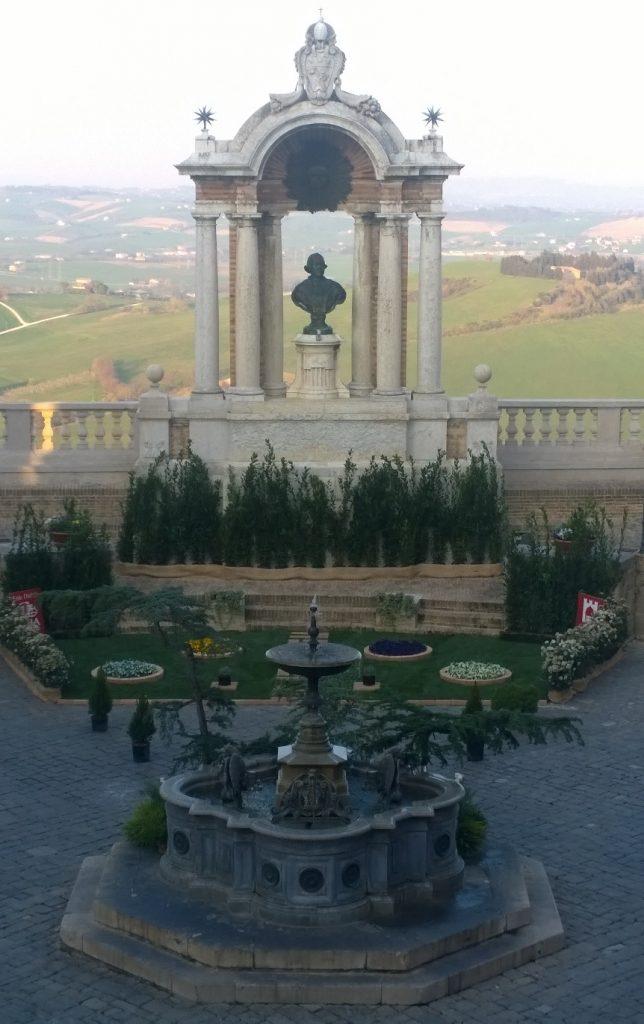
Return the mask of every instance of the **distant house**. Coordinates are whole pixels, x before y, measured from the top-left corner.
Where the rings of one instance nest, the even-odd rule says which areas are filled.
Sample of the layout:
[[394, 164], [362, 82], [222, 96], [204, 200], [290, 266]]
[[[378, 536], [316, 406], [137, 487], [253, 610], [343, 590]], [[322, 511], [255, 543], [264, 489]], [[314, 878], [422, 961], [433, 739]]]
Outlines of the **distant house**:
[[83, 291], [91, 291], [91, 287], [93, 283], [92, 279], [83, 277], [77, 277], [74, 281], [71, 286], [72, 290]]

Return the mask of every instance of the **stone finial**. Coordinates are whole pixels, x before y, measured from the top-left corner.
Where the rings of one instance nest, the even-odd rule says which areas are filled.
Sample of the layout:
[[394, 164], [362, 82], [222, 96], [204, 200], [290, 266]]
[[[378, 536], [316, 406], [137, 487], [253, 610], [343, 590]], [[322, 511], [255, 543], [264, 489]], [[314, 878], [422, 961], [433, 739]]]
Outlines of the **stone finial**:
[[164, 368], [159, 364], [151, 364], [146, 371], [147, 378], [150, 383], [152, 388], [158, 389], [161, 382], [164, 376]]
[[474, 369], [474, 379], [478, 382], [480, 390], [486, 390], [487, 385], [492, 377], [492, 372], [490, 366], [486, 364], [478, 364]]

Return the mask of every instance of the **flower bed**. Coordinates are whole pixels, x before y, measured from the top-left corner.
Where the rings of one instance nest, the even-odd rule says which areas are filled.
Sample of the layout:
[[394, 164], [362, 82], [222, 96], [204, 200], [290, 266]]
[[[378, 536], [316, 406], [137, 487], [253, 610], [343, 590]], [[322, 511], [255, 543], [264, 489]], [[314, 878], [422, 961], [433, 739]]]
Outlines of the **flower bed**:
[[39, 628], [27, 618], [23, 610], [15, 606], [9, 601], [5, 601], [0, 607], [0, 642], [10, 651], [17, 655], [21, 662], [31, 670], [40, 683], [49, 688], [63, 688], [69, 681], [69, 661], [48, 634], [40, 633]]
[[163, 677], [164, 669], [157, 664], [133, 659], [122, 659], [109, 661], [93, 669], [91, 675], [95, 678], [101, 668], [105, 674], [106, 681], [111, 684], [134, 684], [155, 682]]
[[474, 661], [465, 661], [463, 662], [453, 662], [442, 668], [439, 673], [440, 677], [443, 681], [464, 685], [489, 685], [505, 683], [512, 678], [512, 671], [499, 664]]
[[595, 667], [614, 656], [627, 637], [627, 616], [624, 606], [613, 603], [601, 608], [586, 622], [563, 633], [557, 633], [553, 639], [545, 643], [541, 648], [543, 673], [551, 691], [562, 692], [568, 691], [576, 680], [586, 676]]
[[366, 646], [363, 651], [365, 657], [375, 660], [400, 661], [416, 661], [428, 656], [432, 652], [432, 648], [422, 642], [414, 640], [398, 640], [386, 638], [381, 638]]
[[241, 651], [241, 647], [232, 645], [228, 642], [224, 641], [216, 641], [209, 637], [204, 638], [189, 640], [188, 644], [192, 651], [195, 658], [200, 659], [207, 659], [228, 658]]

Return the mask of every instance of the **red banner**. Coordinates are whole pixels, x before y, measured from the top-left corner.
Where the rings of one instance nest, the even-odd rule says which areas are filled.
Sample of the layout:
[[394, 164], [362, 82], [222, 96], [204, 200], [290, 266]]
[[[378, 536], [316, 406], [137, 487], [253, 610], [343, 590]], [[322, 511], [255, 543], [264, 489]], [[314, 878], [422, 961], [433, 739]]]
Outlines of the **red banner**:
[[37, 599], [42, 592], [41, 588], [32, 588], [14, 592], [9, 594], [9, 598], [15, 606], [20, 608], [27, 618], [37, 626], [40, 633], [45, 633], [45, 624], [43, 614]]
[[576, 620], [575, 624], [578, 626], [588, 621], [596, 612], [600, 607], [604, 607], [607, 603], [605, 599], [587, 594], [583, 592], [578, 592]]

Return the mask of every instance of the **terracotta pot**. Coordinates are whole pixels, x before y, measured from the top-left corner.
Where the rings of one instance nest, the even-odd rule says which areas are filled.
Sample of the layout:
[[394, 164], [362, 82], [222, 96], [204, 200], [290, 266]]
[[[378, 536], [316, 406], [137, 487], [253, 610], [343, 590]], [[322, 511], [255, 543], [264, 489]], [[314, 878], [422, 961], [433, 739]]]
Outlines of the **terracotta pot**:
[[57, 530], [50, 530], [49, 534], [51, 542], [57, 547], [63, 547], [68, 541], [71, 536], [71, 531]]

